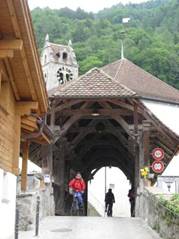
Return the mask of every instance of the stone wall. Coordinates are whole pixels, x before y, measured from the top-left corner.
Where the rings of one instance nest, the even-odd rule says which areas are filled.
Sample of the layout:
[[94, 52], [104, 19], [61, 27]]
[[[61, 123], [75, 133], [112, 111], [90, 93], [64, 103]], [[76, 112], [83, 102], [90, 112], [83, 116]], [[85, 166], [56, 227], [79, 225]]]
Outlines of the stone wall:
[[37, 197], [40, 196], [40, 220], [45, 217], [54, 215], [54, 202], [53, 193], [51, 187], [47, 187], [43, 190], [34, 192], [23, 193], [19, 193], [17, 196], [17, 207], [19, 211], [19, 230], [26, 231], [28, 230], [32, 230], [35, 226], [36, 211], [37, 203]]
[[179, 215], [175, 215], [172, 211], [170, 211], [161, 204], [159, 199], [161, 195], [166, 197], [167, 200], [168, 195], [162, 195], [164, 194], [156, 189], [157, 188], [151, 187], [143, 187], [143, 189], [139, 192], [136, 204], [136, 216], [138, 216], [142, 218], [147, 222], [149, 226], [158, 232], [163, 239], [175, 239], [179, 238]]

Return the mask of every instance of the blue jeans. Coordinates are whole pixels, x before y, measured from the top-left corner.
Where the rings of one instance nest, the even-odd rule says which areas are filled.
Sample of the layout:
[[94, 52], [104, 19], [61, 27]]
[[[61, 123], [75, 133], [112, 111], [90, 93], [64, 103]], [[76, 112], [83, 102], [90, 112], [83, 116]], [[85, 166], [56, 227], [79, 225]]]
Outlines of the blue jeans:
[[76, 192], [75, 191], [74, 196], [78, 201], [79, 206], [83, 206], [83, 196], [81, 195], [84, 195], [80, 192]]

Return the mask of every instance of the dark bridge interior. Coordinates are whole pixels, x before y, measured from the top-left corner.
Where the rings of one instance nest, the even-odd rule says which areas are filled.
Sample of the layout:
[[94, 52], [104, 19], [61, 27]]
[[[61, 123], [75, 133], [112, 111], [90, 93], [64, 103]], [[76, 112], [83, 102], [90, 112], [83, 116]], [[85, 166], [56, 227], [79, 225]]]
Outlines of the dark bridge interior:
[[[54, 182], [63, 181], [65, 186], [64, 191], [67, 191], [67, 187], [69, 179], [72, 178], [77, 171], [81, 172], [85, 181], [91, 180], [99, 169], [105, 166], [109, 166], [118, 167], [126, 176], [130, 181], [133, 186], [135, 182], [135, 154], [137, 146], [135, 143], [135, 138], [133, 134], [134, 128], [134, 107], [124, 100], [121, 104], [123, 103], [123, 107], [113, 103], [102, 101], [82, 101], [72, 104], [69, 109], [63, 109], [62, 112], [57, 111], [55, 114], [55, 125], [61, 125], [61, 137], [57, 136], [56, 142], [53, 148], [53, 168]], [[63, 195], [58, 184], [54, 187], [56, 198], [56, 205], [62, 206], [59, 202], [60, 195]], [[138, 118], [138, 122], [142, 122], [143, 117], [141, 114]], [[62, 163], [62, 156], [64, 159], [64, 163]], [[69, 209], [69, 205], [64, 207]], [[126, 109], [127, 106], [132, 109]], [[61, 171], [61, 176], [58, 175]], [[62, 173], [63, 174], [63, 180], [62, 181]]]

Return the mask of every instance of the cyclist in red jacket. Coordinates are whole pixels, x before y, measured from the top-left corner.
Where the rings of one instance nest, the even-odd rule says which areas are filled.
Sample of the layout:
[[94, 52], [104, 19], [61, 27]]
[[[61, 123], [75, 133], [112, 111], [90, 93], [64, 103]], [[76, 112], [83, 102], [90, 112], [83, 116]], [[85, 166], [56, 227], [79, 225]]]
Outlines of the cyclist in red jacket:
[[74, 194], [75, 198], [76, 196], [78, 200], [80, 205], [83, 206], [83, 194], [86, 188], [86, 185], [80, 173], [77, 173], [74, 179], [72, 179], [69, 183], [69, 192]]

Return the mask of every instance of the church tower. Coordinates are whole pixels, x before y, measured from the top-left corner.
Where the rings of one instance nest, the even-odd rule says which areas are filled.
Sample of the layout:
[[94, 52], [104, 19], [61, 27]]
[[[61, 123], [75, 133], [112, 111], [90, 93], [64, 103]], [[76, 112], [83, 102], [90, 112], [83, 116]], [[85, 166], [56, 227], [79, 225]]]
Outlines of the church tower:
[[49, 37], [47, 33], [45, 40], [45, 42], [44, 47], [42, 51], [41, 62], [47, 89], [48, 90], [60, 86], [60, 85], [64, 85], [69, 82], [78, 78], [78, 65], [71, 41], [69, 41], [68, 45], [55, 44], [50, 42], [49, 41]]

